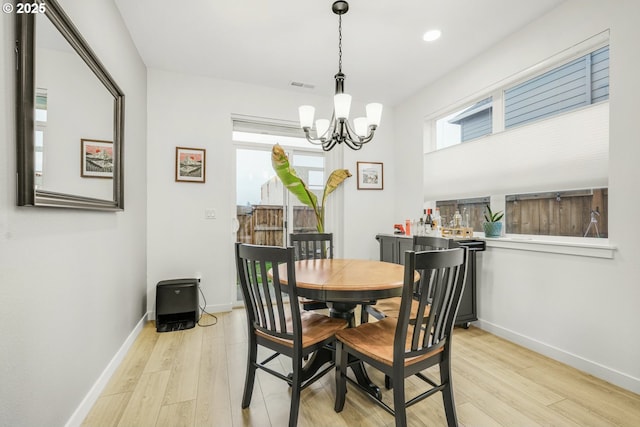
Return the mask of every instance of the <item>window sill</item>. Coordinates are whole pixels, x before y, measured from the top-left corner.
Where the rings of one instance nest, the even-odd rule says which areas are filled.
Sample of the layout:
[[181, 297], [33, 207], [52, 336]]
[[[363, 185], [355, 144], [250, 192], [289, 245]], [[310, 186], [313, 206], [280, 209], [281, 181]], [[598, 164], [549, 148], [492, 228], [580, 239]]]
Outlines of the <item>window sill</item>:
[[486, 241], [486, 246], [490, 248], [498, 248], [542, 252], [610, 259], [613, 259], [616, 247], [609, 244], [608, 239], [573, 238], [567, 238], [567, 240], [549, 240], [545, 239], [540, 236], [508, 236], [497, 238], [485, 238], [482, 233], [476, 233], [475, 238], [480, 238]]

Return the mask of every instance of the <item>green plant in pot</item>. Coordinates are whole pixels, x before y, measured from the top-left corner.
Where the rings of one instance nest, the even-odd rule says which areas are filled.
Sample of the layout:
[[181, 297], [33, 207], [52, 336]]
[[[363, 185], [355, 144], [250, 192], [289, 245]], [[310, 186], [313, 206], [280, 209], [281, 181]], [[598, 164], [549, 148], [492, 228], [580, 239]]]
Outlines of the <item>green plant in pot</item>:
[[484, 234], [485, 232], [485, 237], [500, 237], [502, 232], [502, 222], [500, 222], [504, 215], [503, 211], [500, 211], [493, 213], [489, 205], [486, 205], [486, 211], [484, 215], [485, 221], [483, 224]]
[[338, 169], [333, 171], [327, 180], [323, 193], [322, 199], [319, 204], [316, 195], [308, 188], [306, 184], [297, 174], [295, 170], [291, 167], [287, 156], [283, 148], [278, 143], [272, 147], [272, 166], [277, 175], [280, 179], [285, 187], [305, 205], [311, 207], [315, 214], [317, 222], [317, 230], [320, 234], [324, 232], [325, 207], [326, 200], [329, 194], [336, 190], [344, 180], [352, 176], [350, 172], [346, 169]]

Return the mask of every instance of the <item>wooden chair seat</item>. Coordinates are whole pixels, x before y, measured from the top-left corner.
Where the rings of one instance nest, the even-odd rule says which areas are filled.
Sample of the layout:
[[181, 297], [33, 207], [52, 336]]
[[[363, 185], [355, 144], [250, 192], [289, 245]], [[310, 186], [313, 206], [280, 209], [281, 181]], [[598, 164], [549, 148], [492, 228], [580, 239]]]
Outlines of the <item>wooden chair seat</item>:
[[[346, 329], [336, 332], [336, 338], [357, 352], [364, 354], [371, 358], [389, 366], [393, 366], [393, 348], [397, 322], [396, 318], [388, 317], [377, 322], [366, 323], [356, 328], [352, 328]], [[439, 347], [432, 351], [419, 356], [406, 358], [404, 362], [405, 367], [429, 358], [443, 351], [443, 347]], [[407, 342], [406, 349], [408, 352], [411, 347], [412, 332], [414, 328], [410, 327], [410, 332], [407, 336]], [[375, 340], [371, 339], [375, 336]]]
[[[303, 311], [300, 313], [302, 328], [302, 349], [307, 348], [332, 337], [336, 332], [345, 328], [349, 325], [345, 319], [332, 318], [316, 313]], [[293, 341], [281, 338], [275, 337], [256, 329], [256, 335], [274, 342], [293, 348]], [[293, 330], [293, 325], [290, 317], [286, 318], [287, 330]]]
[[[399, 313], [400, 305], [401, 301], [401, 297], [393, 297], [395, 298], [389, 298], [380, 300], [375, 304], [370, 307], [387, 317], [397, 318]], [[415, 318], [417, 315], [418, 305], [417, 301], [413, 301], [411, 311], [411, 319]], [[431, 308], [427, 305], [426, 309], [428, 310]], [[428, 315], [428, 312], [425, 314]]]

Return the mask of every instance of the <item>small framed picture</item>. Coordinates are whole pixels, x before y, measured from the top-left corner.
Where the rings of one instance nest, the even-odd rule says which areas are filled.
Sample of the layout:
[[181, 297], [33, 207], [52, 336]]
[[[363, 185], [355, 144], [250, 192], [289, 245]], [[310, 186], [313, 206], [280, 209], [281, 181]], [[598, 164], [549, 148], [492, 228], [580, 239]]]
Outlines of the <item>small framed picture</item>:
[[176, 147], [176, 175], [175, 180], [179, 182], [205, 183], [206, 157], [206, 150], [197, 148]]
[[81, 176], [91, 178], [113, 178], [113, 168], [114, 164], [113, 153], [113, 143], [109, 141], [85, 139], [81, 139]]
[[357, 188], [360, 190], [383, 190], [383, 163], [379, 162], [357, 162]]

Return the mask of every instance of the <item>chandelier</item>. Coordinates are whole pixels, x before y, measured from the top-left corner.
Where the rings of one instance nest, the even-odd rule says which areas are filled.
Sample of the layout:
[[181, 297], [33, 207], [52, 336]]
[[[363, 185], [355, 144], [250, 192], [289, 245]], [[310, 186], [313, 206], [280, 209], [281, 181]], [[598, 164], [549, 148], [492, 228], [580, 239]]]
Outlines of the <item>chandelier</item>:
[[338, 72], [334, 77], [335, 82], [334, 108], [331, 120], [319, 119], [315, 121], [315, 138], [311, 133], [315, 111], [314, 106], [304, 105], [299, 107], [300, 125], [304, 131], [307, 140], [313, 144], [322, 145], [323, 151], [328, 151], [338, 144], [344, 143], [353, 150], [359, 150], [365, 144], [373, 139], [374, 133], [380, 122], [382, 111], [382, 103], [371, 103], [366, 105], [366, 117], [358, 117], [353, 120], [353, 128], [348, 119], [351, 103], [351, 95], [344, 93], [344, 84], [345, 76], [342, 72], [342, 15], [348, 12], [349, 6], [346, 1], [335, 1], [332, 6], [332, 11], [339, 16], [339, 40], [338, 49], [339, 53]]

